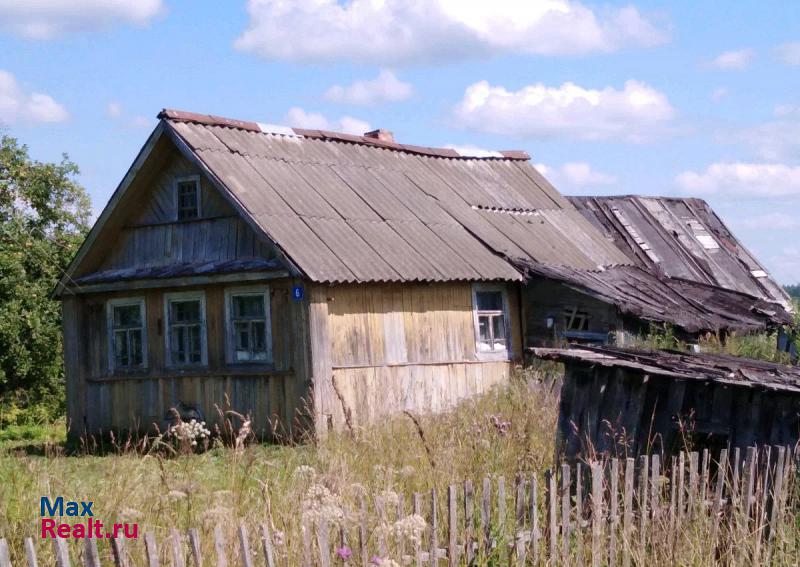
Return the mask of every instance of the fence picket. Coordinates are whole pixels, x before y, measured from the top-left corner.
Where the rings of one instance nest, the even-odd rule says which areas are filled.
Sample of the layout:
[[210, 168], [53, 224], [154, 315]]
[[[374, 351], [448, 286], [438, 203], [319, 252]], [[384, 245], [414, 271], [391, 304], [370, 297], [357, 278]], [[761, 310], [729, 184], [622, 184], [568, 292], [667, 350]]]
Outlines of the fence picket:
[[431, 537], [430, 544], [429, 561], [432, 566], [438, 566], [439, 562], [438, 529], [438, 516], [437, 493], [436, 489], [432, 487], [431, 492]]
[[515, 519], [513, 532], [514, 548], [514, 564], [519, 565], [524, 565], [526, 560], [527, 553], [527, 548], [524, 535], [526, 497], [525, 490], [525, 481], [523, 476], [518, 474], [515, 481]]
[[645, 455], [639, 457], [640, 472], [638, 497], [639, 513], [638, 552], [637, 563], [643, 562], [645, 554], [647, 539], [648, 507], [649, 493], [649, 458]]
[[36, 554], [36, 550], [32, 538], [26, 537], [24, 541], [26, 556], [28, 567], [38, 567], [38, 563]]
[[780, 446], [776, 447], [777, 453], [774, 470], [774, 477], [769, 525], [769, 530], [765, 560], [765, 564], [770, 564], [772, 548], [777, 532], [779, 528], [782, 511], [780, 505], [782, 500], [783, 482], [783, 474], [785, 463], [785, 448]]
[[448, 545], [447, 550], [449, 567], [455, 567], [457, 564], [458, 553], [457, 552], [457, 506], [456, 485], [448, 485]]
[[182, 544], [182, 536], [176, 528], [171, 528], [170, 533], [170, 544], [172, 555], [173, 567], [185, 567], [185, 557]]
[[727, 449], [721, 449], [717, 471], [717, 479], [715, 491], [712, 504], [712, 513], [713, 515], [711, 541], [711, 548], [716, 550], [720, 523], [721, 519], [723, 502], [723, 492], [728, 468]]
[[0, 567], [11, 567], [10, 556], [8, 544], [6, 538], [0, 538]]
[[562, 539], [561, 558], [562, 565], [568, 565], [569, 558], [570, 538], [571, 493], [570, 466], [564, 463], [561, 468], [562, 473], [561, 480], [561, 505], [562, 509], [561, 514], [562, 523], [561, 534]]
[[[110, 543], [115, 567], [128, 567], [128, 560], [125, 543], [123, 538], [113, 538]], [[196, 567], [200, 567], [199, 563]]]
[[661, 503], [661, 478], [660, 459], [659, 455], [652, 455], [651, 459], [650, 478], [650, 485], [651, 489], [650, 494], [650, 510], [652, 521], [657, 521], [660, 515]]
[[[249, 539], [249, 535], [246, 526], [241, 522], [238, 532], [242, 567], [253, 567], [253, 562]], [[325, 555], [327, 555], [326, 551]]]
[[592, 480], [591, 492], [592, 498], [592, 567], [599, 567], [602, 561], [601, 547], [602, 533], [603, 482], [603, 470], [598, 463], [591, 464]]
[[530, 533], [530, 538], [532, 562], [534, 565], [537, 564], [539, 556], [539, 541], [541, 536], [539, 527], [538, 506], [538, 485], [537, 476], [533, 474], [530, 481], [530, 509], [529, 511], [531, 524]]
[[[331, 562], [330, 553], [330, 527], [326, 518], [321, 518], [317, 524], [316, 536], [319, 555], [319, 561], [318, 565], [322, 567], [329, 567]], [[252, 567], [247, 565], [243, 567]]]
[[623, 552], [622, 563], [623, 567], [630, 567], [631, 561], [632, 533], [631, 535], [632, 527], [633, 513], [632, 509], [633, 493], [634, 467], [634, 459], [627, 457], [624, 480], [623, 511], [623, 540], [622, 538]]
[[573, 529], [575, 534], [575, 545], [576, 565], [585, 565], [584, 556], [584, 543], [583, 534], [585, 526], [583, 507], [584, 496], [583, 489], [583, 475], [582, 466], [579, 461], [575, 466], [575, 520]]
[[[414, 544], [414, 558], [416, 567], [422, 567], [422, 555], [421, 544], [418, 539]], [[418, 493], [413, 493], [413, 513], [416, 515], [422, 515], [421, 508], [421, 495]], [[362, 565], [368, 565], [368, 558], [366, 550], [366, 545], [363, 546], [363, 559]]]
[[609, 567], [616, 567], [617, 555], [617, 534], [619, 523], [619, 500], [618, 496], [619, 490], [619, 460], [615, 458], [611, 460], [610, 470], [609, 507], [609, 544], [608, 563]]
[[61, 538], [54, 538], [53, 541], [55, 550], [56, 562], [57, 567], [70, 567], [70, 559], [68, 549], [65, 541]]
[[272, 538], [268, 524], [265, 523], [261, 525], [261, 532], [262, 548], [266, 567], [275, 567], [275, 562]]
[[312, 567], [313, 561], [313, 546], [311, 537], [310, 528], [305, 517], [301, 518], [302, 557], [302, 561], [303, 567]]
[[676, 529], [679, 530], [682, 525], [683, 518], [685, 511], [685, 467], [686, 455], [683, 451], [679, 453], [678, 462], [678, 481], [677, 490], [678, 494], [677, 517], [677, 522]]
[[473, 533], [474, 519], [474, 489], [471, 479], [464, 482], [464, 507], [465, 529], [465, 556], [467, 564], [471, 565], [474, 559], [474, 537]]
[[490, 523], [491, 483], [489, 477], [483, 478], [482, 491], [481, 524], [481, 528], [483, 540], [483, 546], [486, 553], [488, 553], [491, 548], [491, 527]]
[[[359, 526], [358, 530], [359, 538], [359, 546], [362, 565], [367, 565], [369, 558], [367, 546], [368, 545], [367, 538], [368, 539], [366, 522], [367, 514], [367, 504], [365, 494], [359, 494]], [[419, 495], [415, 495], [416, 498]]]
[[700, 482], [700, 502], [703, 507], [707, 506], [707, 494], [710, 471], [709, 470], [709, 452], [707, 448], [704, 448], [702, 452]]
[[547, 495], [548, 513], [547, 517], [548, 527], [548, 537], [549, 561], [555, 562], [557, 546], [557, 526], [558, 522], [557, 515], [557, 496], [556, 481], [552, 471], [549, 468], [545, 473], [545, 477], [547, 485]]
[[92, 537], [85, 539], [84, 552], [84, 567], [100, 567], [99, 554], [97, 546], [96, 539]]
[[202, 567], [202, 556], [199, 536], [197, 528], [192, 528], [188, 530], [190, 554], [194, 567]]
[[698, 452], [691, 452], [689, 456], [689, 481], [688, 504], [688, 510], [689, 518], [695, 518], [695, 510], [698, 487]]
[[160, 562], [159, 559], [157, 543], [154, 535], [151, 531], [145, 534], [144, 538], [148, 567], [159, 567]]

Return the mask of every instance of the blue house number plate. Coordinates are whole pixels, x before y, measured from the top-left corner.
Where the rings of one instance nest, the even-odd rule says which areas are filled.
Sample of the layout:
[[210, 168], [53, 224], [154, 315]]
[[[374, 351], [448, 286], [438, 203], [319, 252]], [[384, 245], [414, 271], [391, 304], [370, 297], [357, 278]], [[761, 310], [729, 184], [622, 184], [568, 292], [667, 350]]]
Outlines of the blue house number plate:
[[304, 290], [303, 286], [296, 285], [292, 287], [292, 299], [295, 301], [302, 301], [304, 297]]

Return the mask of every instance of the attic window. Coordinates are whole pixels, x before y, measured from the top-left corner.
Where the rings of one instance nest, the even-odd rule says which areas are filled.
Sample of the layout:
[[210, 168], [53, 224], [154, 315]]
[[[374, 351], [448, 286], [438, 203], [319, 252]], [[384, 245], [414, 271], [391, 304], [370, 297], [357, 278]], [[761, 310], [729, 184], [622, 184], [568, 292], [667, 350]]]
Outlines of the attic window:
[[200, 218], [200, 183], [197, 177], [178, 179], [176, 185], [176, 198], [177, 220], [190, 220]]
[[566, 331], [589, 331], [589, 322], [590, 318], [587, 312], [577, 310], [577, 308], [566, 309], [563, 314], [564, 318], [564, 327]]

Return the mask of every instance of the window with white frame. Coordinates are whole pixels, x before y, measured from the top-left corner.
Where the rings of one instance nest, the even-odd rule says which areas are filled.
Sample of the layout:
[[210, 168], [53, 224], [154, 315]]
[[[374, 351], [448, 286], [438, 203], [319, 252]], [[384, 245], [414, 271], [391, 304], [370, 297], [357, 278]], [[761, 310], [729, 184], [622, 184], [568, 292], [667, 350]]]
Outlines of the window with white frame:
[[165, 299], [166, 345], [169, 366], [182, 366], [205, 365], [207, 361], [206, 328], [205, 315], [205, 295], [201, 292], [189, 292], [185, 293], [166, 294]]
[[229, 362], [241, 363], [267, 363], [271, 362], [271, 338], [269, 289], [264, 286], [232, 289], [226, 291], [226, 310], [228, 346], [227, 350]]
[[107, 305], [107, 317], [109, 337], [109, 368], [111, 372], [142, 369], [147, 367], [147, 348], [145, 303], [143, 298], [111, 299]]
[[504, 286], [482, 285], [476, 285], [473, 289], [473, 296], [474, 318], [476, 333], [476, 347], [479, 354], [493, 354], [506, 355], [509, 350], [508, 313], [506, 292]]
[[177, 220], [190, 220], [199, 218], [201, 210], [201, 199], [200, 182], [199, 177], [192, 177], [188, 178], [183, 178], [176, 181], [176, 198]]

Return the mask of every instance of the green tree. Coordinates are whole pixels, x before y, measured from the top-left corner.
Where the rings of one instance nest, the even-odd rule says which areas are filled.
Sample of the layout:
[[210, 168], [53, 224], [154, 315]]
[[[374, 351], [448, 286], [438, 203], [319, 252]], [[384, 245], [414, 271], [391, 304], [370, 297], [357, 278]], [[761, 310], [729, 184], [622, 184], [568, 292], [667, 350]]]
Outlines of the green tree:
[[796, 299], [800, 299], [800, 284], [796, 284], [792, 285], [785, 285], [783, 286], [785, 290], [792, 298]]
[[43, 163], [31, 160], [26, 147], [10, 136], [0, 137], [0, 426], [53, 417], [62, 411], [64, 396], [61, 323], [60, 306], [49, 298], [50, 294], [86, 234], [90, 211], [90, 202], [87, 193], [76, 181], [79, 168], [64, 155], [60, 163]]

